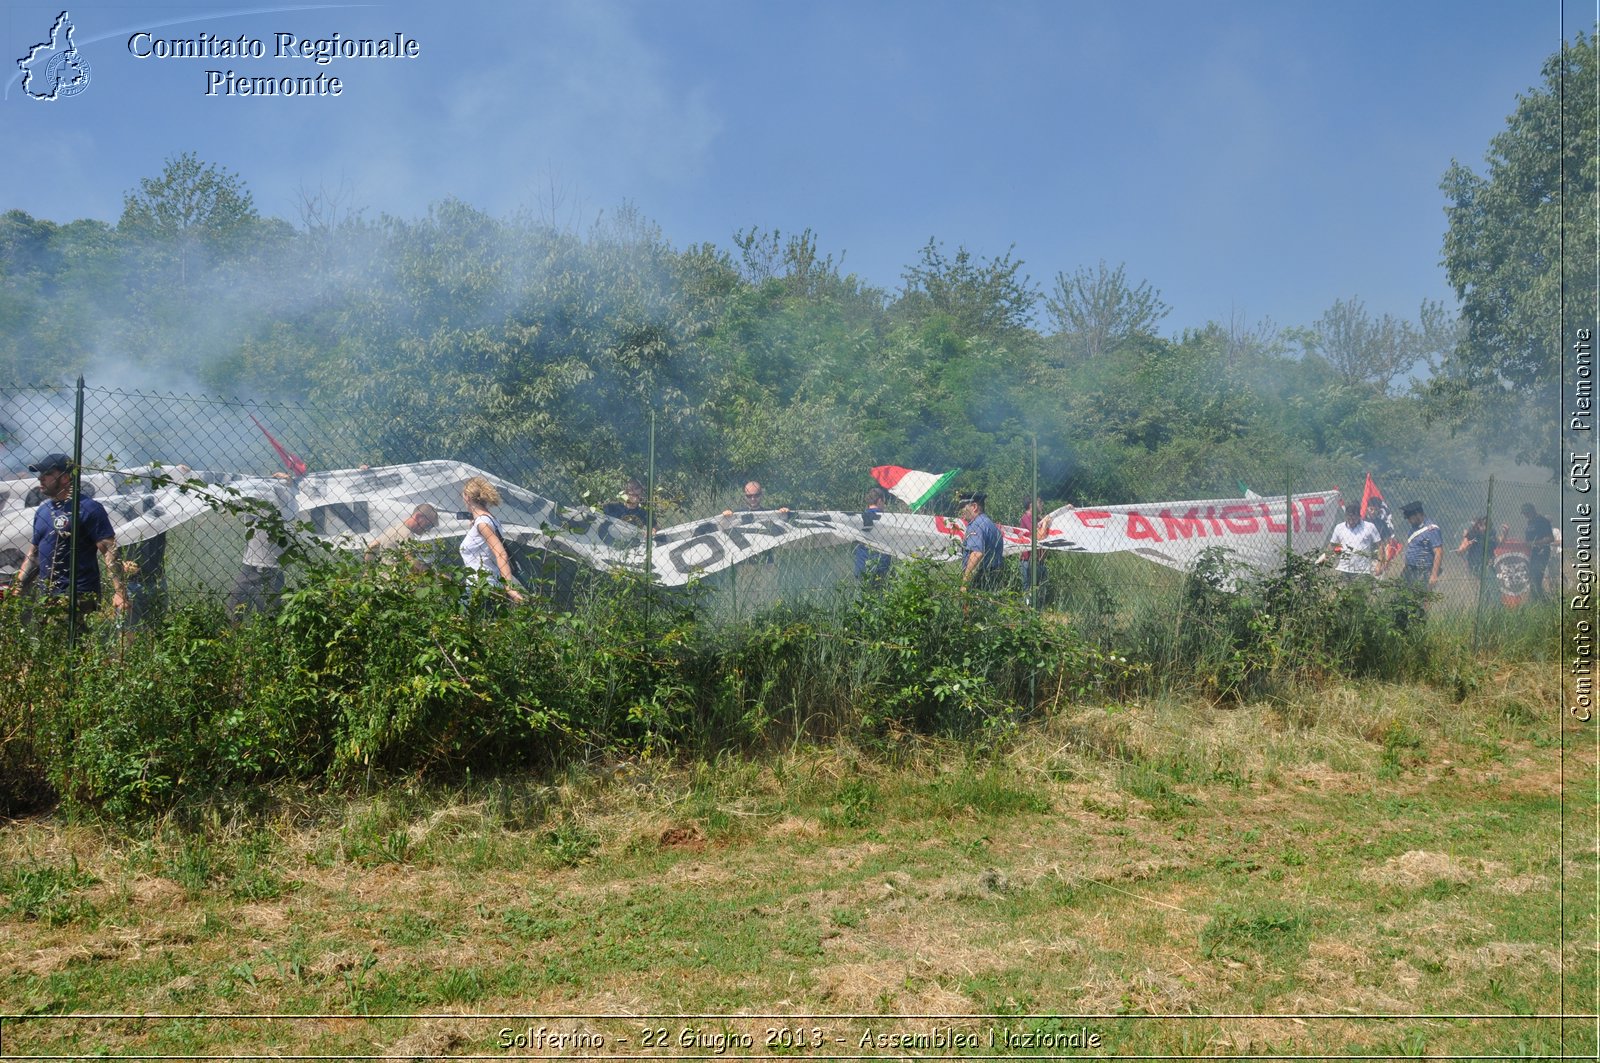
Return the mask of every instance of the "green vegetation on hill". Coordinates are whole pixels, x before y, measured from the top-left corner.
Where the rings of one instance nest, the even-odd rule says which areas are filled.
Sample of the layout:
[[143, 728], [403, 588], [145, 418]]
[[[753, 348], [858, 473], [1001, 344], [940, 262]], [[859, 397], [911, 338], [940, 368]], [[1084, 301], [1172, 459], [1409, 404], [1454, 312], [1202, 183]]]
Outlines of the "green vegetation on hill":
[[[897, 290], [878, 289], [847, 273], [814, 234], [748, 229], [721, 246], [674, 247], [632, 206], [577, 232], [526, 216], [492, 217], [458, 200], [439, 202], [422, 218], [377, 217], [312, 196], [299, 226], [258, 214], [244, 179], [185, 153], [129, 193], [119, 223], [42, 221], [15, 209], [0, 216], [0, 382], [48, 383], [86, 371], [95, 385], [236, 394], [347, 407], [374, 463], [446, 456], [501, 471], [513, 449], [522, 483], [564, 497], [606, 493], [645, 466], [648, 415], [658, 417], [660, 470], [673, 490], [761, 477], [810, 505], [854, 501], [872, 464], [973, 471], [1003, 509], [1020, 511], [1028, 455], [1036, 438], [1045, 498], [1089, 503], [1213, 495], [1246, 483], [1347, 481], [1352, 470], [1463, 480], [1477, 451], [1548, 465], [1559, 365], [1546, 328], [1593, 309], [1593, 270], [1562, 269], [1561, 247], [1580, 248], [1596, 173], [1580, 146], [1594, 142], [1594, 39], [1577, 36], [1491, 144], [1486, 177], [1456, 162], [1446, 176], [1445, 266], [1463, 304], [1459, 321], [1431, 302], [1411, 320], [1369, 315], [1358, 293], [1330, 292], [1324, 317], [1280, 328], [1267, 319], [1166, 323], [1159, 290], [1103, 262], [1040, 287], [1009, 251], [994, 258], [932, 240], [912, 256]], [[1541, 148], [1562, 121], [1569, 165]]]

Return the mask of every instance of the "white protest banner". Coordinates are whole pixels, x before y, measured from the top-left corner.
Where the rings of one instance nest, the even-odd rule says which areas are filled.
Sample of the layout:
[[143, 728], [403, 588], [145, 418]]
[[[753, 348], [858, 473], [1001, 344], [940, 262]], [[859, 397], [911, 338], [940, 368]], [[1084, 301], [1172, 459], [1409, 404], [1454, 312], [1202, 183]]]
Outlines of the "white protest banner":
[[1151, 503], [1083, 508], [1065, 507], [1048, 514], [1052, 532], [1041, 544], [1050, 548], [1097, 553], [1132, 552], [1169, 567], [1188, 570], [1204, 550], [1217, 547], [1228, 549], [1236, 560], [1260, 571], [1280, 566], [1286, 550], [1303, 554], [1317, 549], [1325, 541], [1337, 516], [1337, 490], [1284, 496]]
[[[557, 551], [594, 568], [645, 571], [647, 553], [640, 529], [588, 509], [566, 509], [550, 499], [460, 462], [431, 461], [377, 468], [312, 472], [287, 483], [281, 478], [154, 467], [84, 474], [84, 491], [106, 506], [121, 544], [153, 537], [218, 508], [239, 512], [241, 531], [250, 524], [250, 511], [239, 511], [237, 499], [252, 499], [278, 509], [287, 521], [306, 524], [316, 537], [341, 549], [359, 550], [425, 503], [438, 510], [438, 526], [416, 537], [419, 541], [458, 539], [470, 528], [460, 491], [469, 478], [482, 475], [498, 488], [503, 502], [495, 510], [508, 543]], [[1243, 564], [1262, 570], [1280, 565], [1285, 548], [1308, 553], [1325, 541], [1338, 493], [1330, 491], [1283, 498], [1221, 499], [1057, 510], [1049, 516], [1051, 530], [1039, 539], [1041, 550], [1097, 553], [1130, 552], [1184, 570], [1208, 547], [1226, 547]], [[957, 555], [964, 532], [962, 522], [939, 515], [830, 511], [767, 511], [693, 520], [657, 530], [647, 554], [657, 582], [673, 587], [750, 560], [778, 548], [819, 548], [860, 543], [892, 557], [947, 559]], [[37, 491], [30, 480], [0, 482], [0, 573], [14, 573], [30, 543]], [[1028, 530], [1001, 525], [1007, 554], [1029, 548]]]

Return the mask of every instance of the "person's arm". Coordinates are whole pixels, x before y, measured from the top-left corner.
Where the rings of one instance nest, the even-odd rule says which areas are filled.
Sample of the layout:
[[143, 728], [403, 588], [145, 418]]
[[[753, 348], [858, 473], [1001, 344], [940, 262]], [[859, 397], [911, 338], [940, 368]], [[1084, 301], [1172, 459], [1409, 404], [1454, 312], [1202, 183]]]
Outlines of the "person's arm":
[[970, 582], [982, 561], [985, 553], [981, 550], [973, 550], [969, 553], [962, 579], [962, 589], [965, 590]]
[[16, 593], [21, 594], [26, 593], [30, 588], [37, 574], [38, 549], [37, 544], [32, 544], [24, 558], [18, 572], [14, 587]]
[[1442, 565], [1442, 559], [1444, 551], [1443, 547], [1442, 534], [1438, 543], [1433, 549], [1433, 564], [1429, 581], [1431, 585], [1437, 583], [1439, 578]]
[[477, 521], [480, 534], [488, 545], [497, 567], [505, 582], [507, 595], [514, 602], [521, 602], [523, 597], [514, 580], [507, 551], [491, 519], [481, 516]]
[[113, 586], [113, 607], [118, 611], [124, 611], [128, 605], [123, 570], [116, 557], [117, 544], [114, 537], [97, 541], [96, 547], [102, 557]]

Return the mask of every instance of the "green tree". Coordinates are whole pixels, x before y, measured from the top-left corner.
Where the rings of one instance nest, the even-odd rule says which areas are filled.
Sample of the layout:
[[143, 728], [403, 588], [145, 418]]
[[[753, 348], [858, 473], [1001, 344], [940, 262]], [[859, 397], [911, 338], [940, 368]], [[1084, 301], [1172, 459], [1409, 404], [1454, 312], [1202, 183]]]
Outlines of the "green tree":
[[1124, 263], [1111, 270], [1102, 259], [1094, 271], [1082, 266], [1070, 277], [1057, 273], [1052, 295], [1046, 299], [1046, 306], [1056, 327], [1059, 347], [1063, 354], [1094, 358], [1102, 355], [1124, 340], [1136, 335], [1154, 335], [1157, 325], [1171, 311], [1147, 280], [1131, 287], [1126, 280]]
[[237, 249], [257, 229], [261, 220], [250, 192], [238, 176], [201, 161], [191, 151], [167, 160], [160, 177], [141, 179], [138, 191], [126, 194], [118, 231], [140, 242], [145, 255], [156, 254], [174, 265], [179, 286], [188, 287], [194, 274], [208, 259]]
[[1594, 207], [1597, 184], [1597, 86], [1600, 82], [1600, 58], [1595, 37], [1581, 34], [1544, 63], [1542, 84], [1520, 97], [1505, 129], [1490, 141], [1483, 175], [1455, 161], [1442, 180], [1449, 228], [1444, 243], [1444, 266], [1460, 300], [1467, 333], [1446, 361], [1431, 393], [1436, 407], [1462, 423], [1482, 425], [1486, 448], [1505, 449], [1521, 460], [1559, 469], [1558, 427], [1561, 356], [1580, 326], [1594, 327]]
[[998, 258], [980, 259], [961, 246], [953, 257], [945, 255], [942, 244], [932, 239], [919, 251], [919, 261], [904, 271], [905, 286], [895, 309], [912, 320], [921, 321], [932, 315], [945, 315], [962, 335], [971, 336], [983, 333], [998, 337], [1013, 336], [1031, 331], [1030, 321], [1040, 293], [1029, 276], [1021, 273], [1022, 260], [1012, 258], [1012, 248]]
[[1423, 301], [1416, 324], [1387, 314], [1373, 320], [1359, 298], [1337, 300], [1302, 338], [1308, 352], [1323, 357], [1346, 386], [1371, 388], [1386, 395], [1398, 377], [1403, 377], [1421, 364], [1435, 368], [1440, 358], [1448, 354], [1459, 340], [1457, 323], [1437, 301]]

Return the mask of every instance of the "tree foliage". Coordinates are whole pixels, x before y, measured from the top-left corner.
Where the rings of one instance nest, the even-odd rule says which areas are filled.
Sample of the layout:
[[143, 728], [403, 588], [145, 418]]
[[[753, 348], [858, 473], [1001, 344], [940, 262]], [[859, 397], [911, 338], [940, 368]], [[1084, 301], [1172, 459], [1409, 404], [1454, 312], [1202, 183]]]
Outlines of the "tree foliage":
[[[1168, 310], [1148, 281], [1130, 286], [1123, 266], [1060, 275], [1046, 306], [1056, 334], [1042, 335], [1034, 320], [1042, 296], [1010, 249], [995, 257], [930, 241], [912, 255], [899, 292], [885, 292], [848, 273], [815, 232], [745, 229], [728, 244], [674, 248], [648, 219], [626, 204], [584, 230], [525, 214], [497, 217], [452, 199], [417, 217], [369, 216], [341, 192], [303, 196], [299, 228], [259, 215], [239, 178], [186, 154], [129, 193], [121, 223], [41, 221], [15, 210], [0, 217], [0, 378], [45, 383], [124, 359], [146, 380], [153, 369], [189, 372], [209, 391], [347, 409], [372, 464], [442, 458], [465, 460], [561, 498], [605, 497], [646, 468], [654, 415], [658, 477], [669, 497], [720, 497], [751, 477], [768, 483], [770, 496], [801, 506], [856, 506], [872, 465], [964, 470], [1004, 520], [1019, 514], [1036, 445], [1044, 498], [1082, 504], [1232, 493], [1242, 481], [1275, 491], [1291, 468], [1297, 483], [1351, 482], [1360, 467], [1449, 475], [1460, 459], [1427, 432], [1418, 400], [1391, 387], [1411, 361], [1435, 349], [1450, 323], [1434, 305], [1416, 322], [1371, 321], [1358, 301], [1338, 302], [1316, 332], [1282, 330], [1268, 320], [1209, 322], [1165, 340], [1154, 333]], [[1295, 357], [1287, 338], [1317, 336], [1308, 357]], [[1062, 340], [1091, 357], [1058, 358]]]
[[1543, 84], [1520, 96], [1504, 130], [1490, 140], [1484, 174], [1454, 161], [1442, 181], [1449, 227], [1444, 244], [1444, 266], [1461, 302], [1467, 333], [1449, 357], [1433, 390], [1436, 408], [1460, 418], [1491, 410], [1498, 429], [1490, 443], [1527, 461], [1555, 467], [1561, 353], [1572, 339], [1562, 334], [1562, 323], [1592, 326], [1596, 296], [1594, 270], [1594, 208], [1597, 184], [1597, 97], [1600, 93], [1600, 57], [1596, 37], [1580, 34], [1543, 65]]
[[1029, 276], [1020, 272], [1024, 262], [1012, 258], [1013, 247], [1000, 257], [984, 259], [974, 256], [966, 247], [959, 247], [953, 257], [946, 254], [941, 243], [932, 238], [919, 252], [918, 261], [904, 271], [905, 284], [899, 303], [901, 311], [916, 319], [933, 314], [943, 315], [964, 333], [983, 333], [995, 336], [1013, 335], [1029, 329], [1039, 293]]
[[1439, 302], [1423, 300], [1416, 323], [1385, 314], [1373, 320], [1359, 298], [1337, 300], [1305, 335], [1307, 351], [1324, 358], [1347, 387], [1370, 387], [1380, 393], [1388, 393], [1396, 380], [1422, 365], [1432, 368], [1453, 349], [1459, 337], [1458, 319], [1450, 317]]
[[1127, 282], [1124, 263], [1111, 270], [1102, 259], [1095, 270], [1080, 266], [1071, 277], [1058, 273], [1046, 305], [1056, 329], [1062, 352], [1083, 357], [1099, 357], [1121, 342], [1136, 335], [1154, 335], [1157, 325], [1171, 311], [1147, 280], [1131, 287]]
[[194, 272], [208, 261], [239, 250], [261, 223], [250, 192], [238, 176], [209, 163], [203, 163], [191, 152], [168, 159], [160, 177], [141, 179], [138, 191], [127, 193], [118, 229], [139, 241], [145, 254], [167, 258], [176, 265], [178, 285], [187, 287]]

